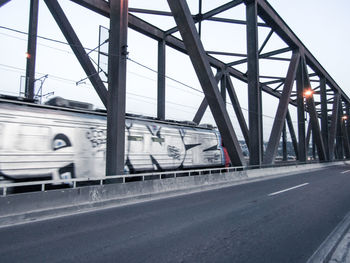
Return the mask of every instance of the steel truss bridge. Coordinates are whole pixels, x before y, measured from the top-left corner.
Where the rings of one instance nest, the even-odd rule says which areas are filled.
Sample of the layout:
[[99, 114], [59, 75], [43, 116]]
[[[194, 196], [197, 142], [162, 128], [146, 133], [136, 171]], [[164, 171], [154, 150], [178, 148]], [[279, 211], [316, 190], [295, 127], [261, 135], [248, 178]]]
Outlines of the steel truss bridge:
[[[346, 118], [350, 113], [350, 101], [348, 97], [266, 0], [233, 0], [206, 12], [202, 12], [202, 0], [198, 0], [198, 13], [192, 14], [185, 0], [167, 0], [170, 11], [164, 11], [136, 8], [129, 8], [128, 0], [70, 0], [84, 8], [89, 9], [110, 19], [108, 65], [108, 91], [60, 5], [57, 0], [42, 0], [47, 6], [107, 110], [107, 130], [106, 171], [107, 175], [122, 174], [124, 168], [126, 83], [127, 41], [128, 27], [158, 42], [158, 79], [157, 114], [159, 119], [165, 119], [165, 95], [166, 49], [170, 47], [189, 56], [205, 96], [193, 119], [195, 123], [200, 123], [205, 111], [209, 107], [234, 166], [259, 165], [270, 165], [274, 163], [279, 144], [282, 136], [284, 155], [286, 155], [286, 130], [288, 126], [297, 160], [301, 163], [307, 161], [307, 149], [312, 134], [315, 156], [320, 161], [330, 161], [350, 158], [349, 132], [350, 128], [349, 122]], [[246, 53], [226, 52], [205, 49], [201, 37], [201, 31], [207, 21], [215, 21], [218, 27], [222, 24], [238, 24], [246, 27]], [[34, 97], [35, 63], [39, 0], [31, 0], [28, 39], [28, 52], [31, 56], [27, 59], [26, 76], [26, 95], [29, 99]], [[265, 151], [263, 145], [262, 91], [279, 99], [271, 133]], [[259, 72], [259, 64], [262, 60], [287, 61], [289, 64], [286, 76], [262, 76]], [[231, 101], [243, 135], [249, 150], [249, 164], [245, 159], [226, 107], [227, 99]], [[238, 96], [232, 83], [232, 78], [245, 82], [248, 90], [248, 121], [244, 117]], [[140, 18], [146, 14], [173, 18], [177, 26], [163, 30], [158, 26]], [[243, 21], [220, 15], [239, 6], [245, 8], [246, 17]], [[264, 53], [265, 47], [273, 36], [278, 36], [286, 46]], [[288, 106], [297, 108], [297, 132], [295, 132]], [[259, 46], [259, 28], [267, 28], [269, 32]], [[246, 67], [246, 73], [236, 67], [242, 65]], [[11, 0], [0, 0], [1, 7]], [[312, 87], [310, 82], [315, 82], [318, 87]], [[309, 126], [304, 116], [309, 115]], [[216, 68], [217, 74], [213, 74], [212, 68]], [[226, 99], [226, 90], [230, 97]]]

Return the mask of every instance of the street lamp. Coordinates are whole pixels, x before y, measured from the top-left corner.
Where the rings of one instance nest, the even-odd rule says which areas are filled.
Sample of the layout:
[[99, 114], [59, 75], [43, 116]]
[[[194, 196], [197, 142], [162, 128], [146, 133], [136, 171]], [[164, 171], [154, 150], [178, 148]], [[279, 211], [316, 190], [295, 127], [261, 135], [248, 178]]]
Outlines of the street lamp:
[[314, 92], [311, 88], [310, 89], [306, 89], [304, 92], [304, 96], [305, 98], [309, 98], [312, 97], [312, 96]]

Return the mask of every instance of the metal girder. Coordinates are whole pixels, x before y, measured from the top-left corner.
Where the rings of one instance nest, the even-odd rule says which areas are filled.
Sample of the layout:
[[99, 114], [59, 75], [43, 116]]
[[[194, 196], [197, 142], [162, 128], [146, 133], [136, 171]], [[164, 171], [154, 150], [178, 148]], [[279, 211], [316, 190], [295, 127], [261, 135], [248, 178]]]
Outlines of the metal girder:
[[166, 52], [166, 48], [165, 41], [163, 40], [158, 42], [158, 74], [157, 83], [158, 87], [157, 94], [157, 116], [160, 120], [164, 120], [165, 118], [165, 102], [166, 96], [165, 85], [166, 77], [165, 79], [166, 64], [165, 60]]
[[107, 109], [107, 90], [104, 85], [91, 61], [89, 57], [86, 53], [81, 43], [69, 22], [57, 0], [44, 0], [46, 4], [68, 42], [74, 53], [92, 84], [104, 105]]
[[227, 90], [233, 107], [242, 132], [244, 138], [247, 146], [249, 150], [250, 143], [249, 140], [249, 132], [248, 127], [243, 114], [242, 109], [240, 105], [239, 100], [236, 93], [232, 82], [230, 76], [226, 76], [227, 80]]
[[334, 159], [335, 145], [335, 140], [337, 132], [337, 127], [338, 127], [337, 123], [339, 118], [338, 116], [339, 110], [338, 110], [340, 98], [340, 94], [338, 93], [337, 93], [334, 95], [332, 112], [330, 128], [329, 133], [329, 143], [328, 141], [329, 147], [329, 160], [333, 160]]
[[304, 81], [304, 69], [303, 71], [304, 63], [301, 61], [305, 58], [301, 59], [299, 65], [296, 78], [297, 82], [297, 108], [298, 130], [298, 155], [299, 159], [297, 159], [301, 162], [305, 162], [306, 160], [306, 151], [305, 130], [305, 113], [304, 94], [304, 90], [305, 86]]
[[223, 75], [220, 82], [220, 89], [222, 98], [226, 106], [226, 95], [227, 85], [226, 74], [223, 74]]
[[[212, 17], [205, 20], [210, 21], [211, 21], [227, 23], [243, 25], [246, 25], [246, 21], [242, 20], [234, 19], [224, 18], [216, 17]], [[264, 23], [259, 23], [258, 21], [257, 25], [260, 27], [270, 27]]]
[[344, 98], [347, 103], [350, 103], [349, 97], [344, 93], [333, 79], [310, 52], [282, 19], [266, 0], [257, 0], [258, 4], [258, 13], [259, 15], [288, 45], [289, 46], [294, 49], [297, 48], [304, 54], [307, 63], [313, 70], [317, 75], [326, 77], [326, 81], [333, 90], [340, 92], [342, 97]]
[[12, 0], [0, 0], [0, 7], [1, 7], [7, 3], [11, 1]]
[[306, 135], [306, 145], [307, 153], [309, 152], [310, 144], [310, 140], [311, 138], [312, 126], [310, 121], [308, 124]]
[[39, 0], [30, 0], [30, 7], [29, 24], [28, 35], [27, 52], [26, 71], [25, 92], [25, 96], [30, 99], [34, 99], [35, 73], [36, 51], [37, 38], [38, 16]]
[[[199, 124], [204, 115], [206, 110], [208, 106], [208, 103], [205, 96], [204, 97], [200, 105], [200, 106], [197, 111], [194, 118], [193, 117], [193, 122]], [[223, 76], [223, 71], [221, 70], [219, 71], [218, 71], [215, 77], [215, 80], [217, 84]]]
[[202, 87], [212, 113], [222, 137], [223, 143], [227, 148], [228, 153], [231, 159], [232, 165], [239, 166], [245, 165], [244, 157], [237, 138], [228, 115], [220, 93], [218, 89], [206, 55], [202, 44], [196, 31], [195, 25], [191, 16], [190, 11], [185, 0], [168, 0], [168, 3], [180, 32], [190, 58]]
[[[306, 96], [306, 103], [308, 112], [309, 112], [312, 130], [313, 137], [317, 150], [318, 156], [320, 161], [322, 161], [326, 160], [326, 158], [323, 141], [321, 134], [320, 127], [318, 120], [318, 115], [316, 109], [314, 100], [313, 95], [309, 96]], [[307, 88], [311, 88], [309, 77], [307, 71], [306, 63], [303, 59], [302, 61], [304, 65], [303, 69], [304, 71], [304, 85], [305, 83]]]
[[320, 80], [320, 90], [321, 110], [321, 131], [326, 153], [327, 160], [329, 160], [329, 131], [328, 118], [327, 99], [326, 86], [326, 82], [325, 78], [321, 77]]
[[297, 140], [293, 125], [289, 110], [287, 110], [286, 120], [287, 122], [288, 127], [291, 137], [294, 150], [296, 157], [297, 161], [299, 158], [298, 144]]
[[[138, 18], [133, 15], [129, 14], [128, 21], [130, 28], [138, 32], [158, 41], [165, 39], [167, 45], [183, 53], [187, 53], [186, 49], [183, 42], [177, 38], [171, 35], [165, 36], [164, 32], [158, 28]], [[70, 0], [104, 16], [109, 17], [110, 10], [107, 2], [103, 0]], [[227, 67], [226, 70], [230, 75], [242, 81], [247, 82], [247, 76], [243, 73], [231, 67]], [[211, 56], [208, 56], [209, 63], [214, 67], [218, 69], [226, 67], [226, 64], [219, 60]], [[261, 85], [262, 90], [275, 97], [279, 99], [281, 95], [277, 92], [276, 92], [271, 88], [265, 85]], [[290, 103], [295, 106], [297, 105], [292, 101]]]
[[343, 114], [342, 103], [341, 99], [339, 100], [338, 113], [337, 131], [336, 136], [336, 158], [339, 159], [343, 159], [344, 155], [343, 146], [344, 146], [343, 142], [342, 125], [343, 120], [342, 118]]
[[[232, 8], [244, 2], [244, 0], [234, 0], [232, 1], [227, 3], [223, 5], [205, 13], [200, 16], [194, 18], [194, 23], [207, 19], [216, 15]], [[178, 27], [175, 27], [170, 29], [165, 32], [166, 35], [169, 35], [178, 31]]]
[[282, 149], [283, 161], [287, 161], [287, 140], [286, 127], [286, 123], [284, 120], [284, 123], [282, 133]]
[[344, 147], [346, 160], [350, 158], [350, 150], [349, 127], [349, 109], [347, 105], [345, 107], [345, 114], [346, 118], [343, 118], [342, 125], [342, 130], [344, 142]]
[[273, 33], [273, 32], [272, 28], [266, 37], [260, 48], [258, 52], [258, 54], [260, 54], [266, 45], [267, 43], [270, 39]]
[[[283, 60], [285, 61], [290, 59], [282, 58], [274, 58], [270, 57], [278, 54], [280, 54], [291, 51], [292, 50], [288, 47], [286, 48], [284, 48], [276, 50], [262, 54], [258, 55], [259, 58], [263, 58], [268, 59], [266, 58], [272, 59], [279, 60]], [[227, 64], [228, 67], [245, 63], [249, 60], [247, 59], [243, 59], [241, 60], [235, 61]]]
[[128, 0], [109, 0], [111, 14], [110, 17], [109, 43], [108, 58], [108, 94], [107, 117], [107, 134], [106, 157], [106, 175], [115, 175], [124, 174], [125, 154], [125, 116], [126, 94], [126, 74], [127, 52], [128, 9]]
[[259, 72], [258, 49], [258, 41], [257, 18], [257, 5], [256, 1], [249, 1], [246, 5], [247, 29], [247, 55], [248, 95], [249, 122], [250, 156], [250, 165], [260, 165], [262, 162], [262, 148], [263, 144], [262, 137], [262, 98], [259, 80]]
[[267, 145], [266, 152], [264, 158], [264, 164], [270, 164], [274, 161], [277, 151], [281, 136], [282, 130], [285, 124], [285, 120], [288, 108], [289, 101], [293, 86], [294, 81], [296, 76], [296, 74], [300, 59], [300, 55], [298, 51], [294, 51], [293, 53], [291, 62], [289, 66], [281, 98], [278, 105], [277, 110], [274, 121], [269, 140]]
[[349, 139], [348, 135], [349, 136], [346, 126], [346, 121], [342, 121], [341, 125], [342, 129], [343, 139], [344, 147], [344, 151], [346, 159], [349, 159], [350, 157], [350, 143]]

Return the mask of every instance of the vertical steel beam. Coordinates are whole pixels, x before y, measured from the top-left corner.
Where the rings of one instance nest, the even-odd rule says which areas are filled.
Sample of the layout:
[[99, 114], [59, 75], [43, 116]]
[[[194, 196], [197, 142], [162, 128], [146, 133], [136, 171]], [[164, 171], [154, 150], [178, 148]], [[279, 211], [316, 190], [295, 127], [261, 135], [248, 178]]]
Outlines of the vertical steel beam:
[[259, 71], [258, 48], [258, 38], [257, 15], [257, 4], [256, 0], [248, 0], [246, 3], [246, 15], [247, 25], [246, 29], [247, 37], [247, 65], [248, 73], [247, 71], [248, 83], [248, 98], [249, 120], [250, 161], [250, 165], [260, 165], [262, 162], [262, 149], [263, 145], [262, 136], [262, 110], [261, 112], [262, 102], [261, 89], [259, 83]]
[[[318, 113], [317, 113], [313, 95], [309, 96], [306, 96], [306, 103], [307, 107], [310, 117], [313, 138], [316, 145], [317, 149], [318, 156], [320, 161], [322, 161], [326, 160], [326, 158], [323, 141], [320, 129], [320, 127], [318, 119]], [[307, 90], [308, 89], [312, 89], [311, 88], [309, 77], [307, 70], [306, 62], [304, 61], [303, 60], [304, 66], [303, 68], [304, 72], [304, 82], [306, 85]]]
[[157, 105], [157, 115], [158, 119], [163, 120], [165, 119], [165, 102], [166, 96], [165, 85], [166, 77], [165, 79], [166, 61], [166, 57], [165, 59], [166, 53], [166, 47], [165, 42], [166, 41], [162, 40], [158, 42], [158, 78]]
[[288, 109], [286, 117], [287, 123], [291, 137], [294, 150], [296, 157], [297, 160], [299, 160], [298, 152], [299, 154], [298, 148], [298, 144], [296, 136], [293, 125], [289, 110]]
[[333, 103], [332, 114], [330, 127], [329, 134], [329, 151], [330, 157], [329, 155], [329, 160], [333, 160], [334, 159], [335, 147], [335, 140], [337, 132], [337, 127], [338, 127], [337, 123], [339, 118], [338, 115], [339, 111], [338, 109], [339, 105], [340, 95], [341, 94], [337, 93], [335, 95], [334, 93]]
[[266, 150], [264, 160], [264, 164], [270, 164], [274, 161], [280, 141], [282, 130], [285, 124], [285, 120], [288, 109], [288, 105], [290, 100], [290, 98], [300, 59], [300, 55], [298, 51], [294, 51], [292, 57], [288, 70], [281, 98], [280, 98], [278, 106], [270, 136]]
[[194, 22], [189, 9], [185, 0], [167, 0], [183, 40], [185, 46], [195, 70], [200, 83], [204, 92], [207, 101], [222, 137], [223, 142], [226, 147], [231, 160], [232, 164], [236, 166], [241, 166], [245, 164], [243, 153], [233, 128], [217, 85], [210, 66], [208, 60], [206, 53], [197, 33]]
[[345, 114], [343, 119], [342, 117], [342, 123], [341, 121], [342, 129], [343, 138], [344, 150], [345, 158], [348, 159], [350, 158], [350, 143], [348, 129], [349, 119], [348, 112], [348, 108], [349, 107], [345, 106]]
[[32, 99], [34, 98], [35, 87], [35, 72], [36, 52], [37, 36], [38, 20], [38, 16], [39, 0], [30, 0], [30, 8], [29, 23], [28, 36], [27, 53], [26, 70], [25, 93], [25, 97]]
[[282, 133], [282, 149], [283, 161], [287, 161], [287, 141], [286, 126], [286, 122], [284, 122]]
[[104, 105], [107, 109], [107, 91], [105, 87], [89, 57], [86, 53], [80, 41], [69, 22], [57, 0], [44, 0], [46, 4], [54, 18], [68, 42], [74, 53], [92, 84]]
[[124, 174], [125, 145], [125, 114], [126, 92], [127, 37], [128, 21], [128, 0], [110, 0], [110, 25], [109, 42], [108, 65], [108, 96], [107, 119], [106, 171], [106, 175]]
[[344, 120], [342, 119], [343, 113], [342, 102], [340, 98], [338, 109], [339, 113], [338, 114], [337, 133], [336, 140], [336, 145], [337, 159], [343, 159], [344, 155], [343, 146], [344, 146], [343, 141], [344, 143], [343, 136], [342, 127], [342, 123]]
[[233, 107], [238, 121], [248, 149], [249, 149], [250, 145], [249, 140], [249, 132], [248, 127], [243, 114], [237, 95], [234, 89], [234, 88], [233, 84], [229, 75], [227, 75], [227, 90]]
[[[199, 124], [204, 115], [206, 110], [208, 106], [208, 101], [207, 103], [206, 97], [204, 97], [200, 105], [200, 106], [197, 111], [194, 118], [193, 117], [193, 122]], [[216, 82], [218, 83], [222, 77], [223, 73], [223, 71], [221, 70], [219, 71], [218, 71], [215, 77]]]
[[298, 130], [298, 159], [301, 163], [306, 161], [306, 151], [305, 130], [305, 115], [304, 94], [304, 69], [303, 71], [304, 63], [301, 61], [305, 60], [304, 55], [300, 61], [298, 69], [296, 78], [297, 80], [297, 108]]
[[320, 79], [320, 89], [321, 109], [321, 131], [324, 144], [325, 148], [326, 156], [327, 160], [329, 160], [329, 133], [328, 116], [327, 99], [326, 84], [326, 80], [323, 76]]

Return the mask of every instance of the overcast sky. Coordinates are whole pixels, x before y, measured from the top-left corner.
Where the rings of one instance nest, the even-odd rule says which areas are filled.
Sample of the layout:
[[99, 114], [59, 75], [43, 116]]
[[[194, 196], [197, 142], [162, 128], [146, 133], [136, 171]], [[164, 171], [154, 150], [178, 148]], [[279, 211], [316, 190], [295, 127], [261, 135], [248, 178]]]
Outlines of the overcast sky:
[[[346, 0], [270, 0], [269, 2], [282, 18], [344, 91], [350, 96], [350, 54], [349, 50], [350, 36], [349, 32], [350, 24], [350, 1]], [[38, 39], [36, 78], [49, 74], [43, 85], [43, 94], [53, 92], [58, 96], [90, 102], [99, 107], [103, 107], [90, 83], [83, 79], [86, 77], [69, 46], [52, 41], [56, 40], [66, 42], [44, 3], [40, 0], [38, 35], [52, 40]], [[29, 0], [13, 0], [0, 9], [0, 77], [1, 81], [0, 93], [14, 95], [18, 95], [25, 71], [26, 35], [9, 29], [28, 32]], [[151, 71], [157, 69], [157, 42], [134, 32], [129, 29], [129, 53], [127, 85], [127, 111], [141, 114], [156, 115], [155, 99], [156, 95], [156, 73]], [[186, 56], [167, 48], [167, 76], [172, 78], [166, 79], [167, 89], [167, 119], [192, 119], [203, 97], [199, 83], [192, 68], [190, 61]], [[245, 27], [230, 28], [225, 24], [206, 22], [203, 26], [202, 40], [206, 49], [231, 52], [245, 53]], [[98, 25], [109, 26], [108, 20], [67, 0], [59, 1], [76, 31], [84, 47], [95, 48], [98, 44]], [[130, 7], [134, 7], [163, 10], [169, 10], [166, 0], [129, 0]], [[271, 128], [277, 103], [264, 98], [265, 130]], [[247, 118], [247, 104], [246, 85], [234, 80], [234, 84], [240, 99], [241, 105]], [[161, 28], [168, 28], [174, 25], [173, 19], [153, 16], [141, 16], [145, 19], [152, 22]], [[288, 65], [266, 67], [261, 61], [261, 75], [271, 72], [285, 76]], [[218, 16], [245, 19], [245, 9], [242, 5]], [[227, 0], [203, 0], [203, 12], [207, 11], [227, 2]], [[188, 0], [193, 14], [198, 11], [197, 0]], [[260, 29], [259, 34], [259, 41], [261, 44], [269, 30]], [[284, 45], [276, 39], [270, 41], [271, 48]], [[97, 52], [92, 52], [91, 57], [97, 62]], [[212, 122], [209, 112], [204, 119]], [[244, 65], [240, 70], [245, 71]], [[230, 115], [234, 115], [231, 109]]]

